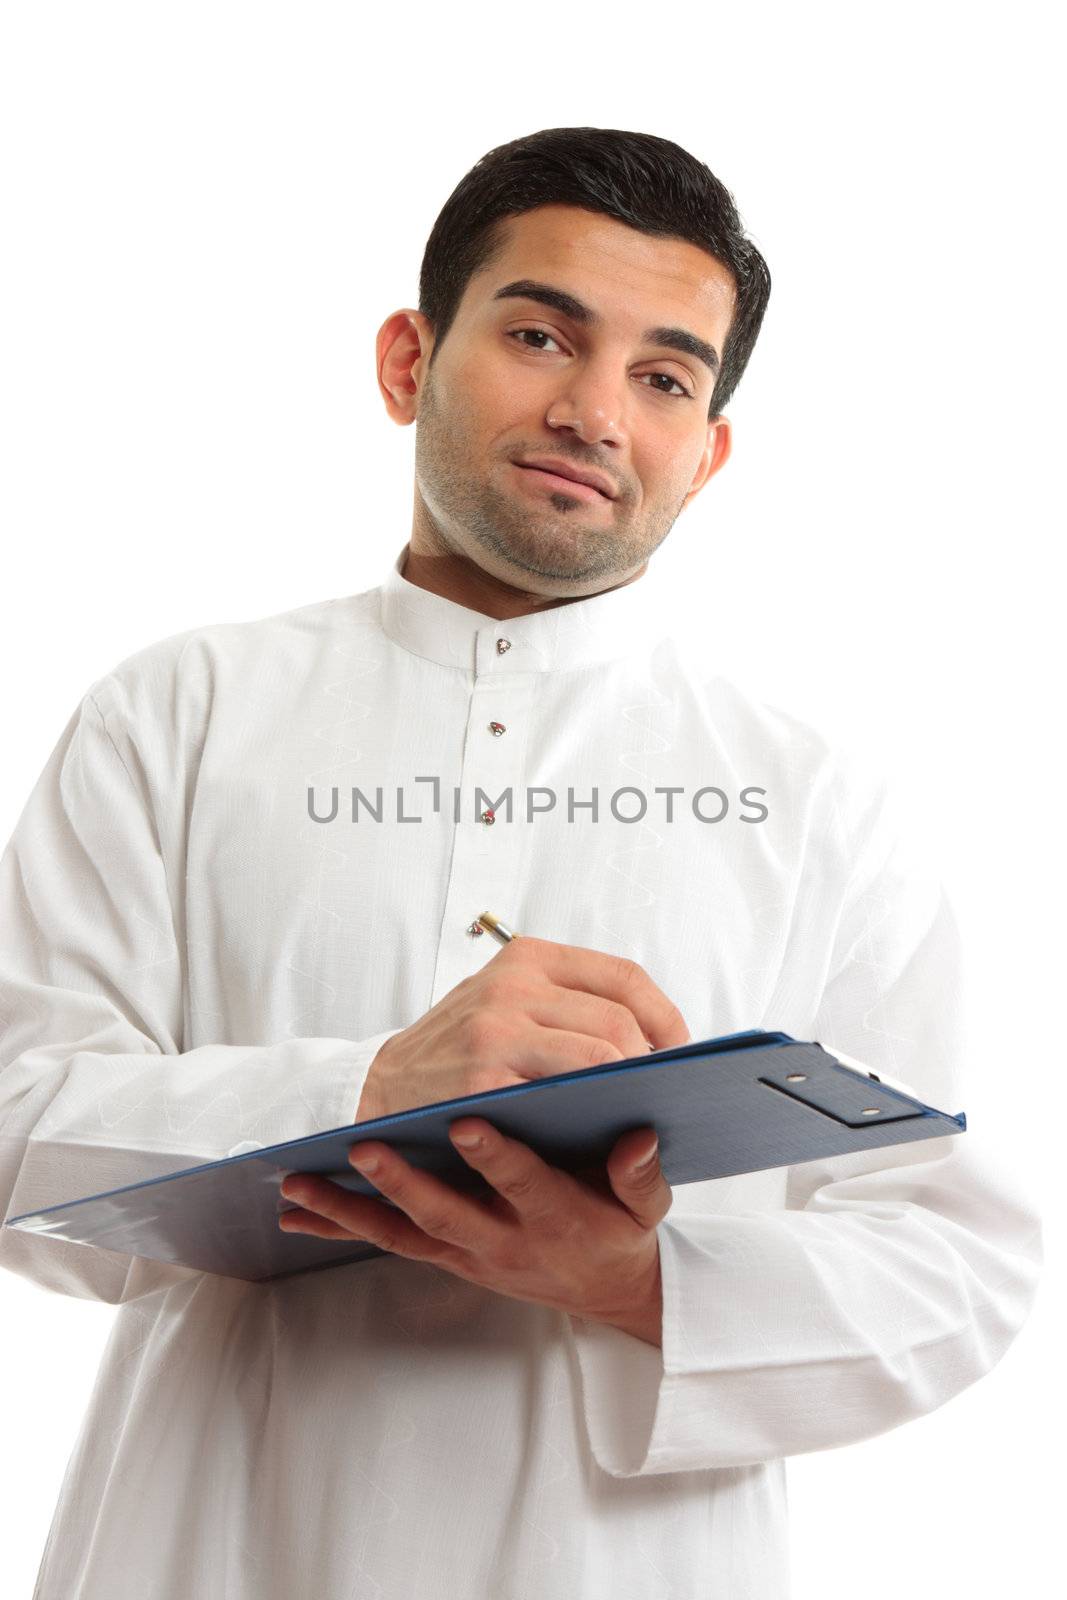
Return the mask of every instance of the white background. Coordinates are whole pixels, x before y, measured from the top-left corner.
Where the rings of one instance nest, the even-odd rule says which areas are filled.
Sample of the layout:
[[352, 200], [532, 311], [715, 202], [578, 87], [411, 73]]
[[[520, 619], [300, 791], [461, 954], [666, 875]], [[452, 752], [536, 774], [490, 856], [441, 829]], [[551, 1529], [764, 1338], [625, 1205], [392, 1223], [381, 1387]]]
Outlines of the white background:
[[[409, 535], [414, 432], [388, 422], [374, 380], [374, 334], [392, 309], [414, 307], [424, 239], [454, 184], [489, 147], [547, 126], [590, 125], [654, 132], [687, 146], [725, 182], [771, 268], [774, 289], [760, 341], [733, 403], [734, 453], [653, 558], [678, 579], [678, 606], [718, 668], [837, 737], [862, 741], [914, 798], [939, 852], [968, 944], [980, 1042], [964, 1109], [1026, 1179], [1045, 1218], [1047, 1264], [1036, 1311], [996, 1370], [937, 1412], [860, 1446], [793, 1459], [789, 1472], [796, 1600], [1017, 1591], [1037, 1600], [1060, 1581], [1061, 1497], [1047, 1470], [1060, 1468], [1062, 1262], [1063, 850], [1062, 464], [1064, 357], [1057, 60], [1051, 5], [701, 6], [685, 20], [663, 7], [391, 9], [377, 22], [354, 5], [7, 5], [0, 14], [0, 210], [5, 226], [0, 305], [3, 737], [0, 830], [4, 840], [87, 685], [142, 645], [202, 623], [258, 617], [377, 584]], [[54, 1295], [9, 1274], [0, 1284], [4, 1595], [28, 1600], [62, 1477], [114, 1310]]]

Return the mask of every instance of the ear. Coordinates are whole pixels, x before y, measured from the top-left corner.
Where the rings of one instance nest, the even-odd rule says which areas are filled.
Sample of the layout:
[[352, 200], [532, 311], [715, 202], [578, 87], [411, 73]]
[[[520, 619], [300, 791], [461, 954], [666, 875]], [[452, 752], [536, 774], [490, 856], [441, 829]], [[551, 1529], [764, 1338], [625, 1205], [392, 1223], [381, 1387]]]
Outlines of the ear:
[[709, 419], [706, 444], [690, 489], [682, 504], [682, 510], [693, 500], [713, 474], [720, 469], [728, 459], [732, 448], [732, 429], [728, 418], [722, 414]]
[[418, 395], [434, 344], [433, 326], [424, 315], [413, 309], [403, 309], [390, 315], [379, 330], [376, 341], [376, 356], [378, 384], [389, 416], [399, 425], [408, 425], [417, 419]]

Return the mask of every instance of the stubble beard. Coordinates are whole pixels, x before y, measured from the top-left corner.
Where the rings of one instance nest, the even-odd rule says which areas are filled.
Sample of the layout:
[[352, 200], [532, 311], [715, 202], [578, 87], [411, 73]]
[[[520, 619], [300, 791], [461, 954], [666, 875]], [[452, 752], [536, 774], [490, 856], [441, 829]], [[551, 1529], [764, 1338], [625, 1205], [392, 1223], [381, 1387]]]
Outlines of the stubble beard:
[[440, 539], [449, 548], [468, 558], [471, 541], [513, 570], [541, 578], [566, 581], [605, 580], [604, 587], [611, 587], [643, 564], [666, 537], [681, 509], [681, 504], [662, 526], [628, 523], [619, 501], [610, 519], [598, 512], [595, 523], [583, 515], [584, 505], [563, 494], [549, 494], [539, 501], [508, 493], [461, 470], [465, 455], [463, 427], [440, 407], [430, 373], [420, 394], [416, 428], [415, 475], [421, 499]]

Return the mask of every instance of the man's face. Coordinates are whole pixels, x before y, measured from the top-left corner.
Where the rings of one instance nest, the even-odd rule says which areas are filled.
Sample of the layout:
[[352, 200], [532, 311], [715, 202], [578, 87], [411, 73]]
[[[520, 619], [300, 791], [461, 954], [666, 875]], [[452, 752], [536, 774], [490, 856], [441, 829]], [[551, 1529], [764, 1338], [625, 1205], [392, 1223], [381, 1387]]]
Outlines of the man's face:
[[[507, 219], [506, 247], [494, 263], [471, 278], [431, 370], [428, 349], [411, 370], [416, 383], [416, 520], [427, 517], [444, 545], [504, 582], [543, 594], [574, 596], [612, 587], [633, 577], [666, 536], [684, 505], [729, 453], [729, 424], [707, 422], [716, 373], [696, 354], [670, 347], [661, 337], [664, 329], [685, 329], [721, 357], [736, 301], [732, 274], [705, 251], [682, 240], [649, 237], [601, 214], [554, 204]], [[603, 476], [613, 498], [518, 465], [535, 457]], [[519, 282], [560, 291], [590, 310], [593, 320], [584, 321], [530, 295], [498, 292]]]

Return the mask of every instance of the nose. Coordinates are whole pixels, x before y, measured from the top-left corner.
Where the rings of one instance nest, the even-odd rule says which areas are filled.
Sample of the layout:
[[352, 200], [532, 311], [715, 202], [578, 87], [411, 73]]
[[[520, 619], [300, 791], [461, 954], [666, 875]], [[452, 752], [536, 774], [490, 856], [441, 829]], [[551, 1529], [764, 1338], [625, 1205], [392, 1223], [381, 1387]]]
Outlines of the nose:
[[615, 383], [602, 369], [599, 373], [587, 366], [583, 372], [574, 372], [547, 409], [546, 424], [553, 428], [569, 428], [590, 445], [602, 443], [617, 447], [625, 443], [625, 426], [620, 420], [622, 403]]

